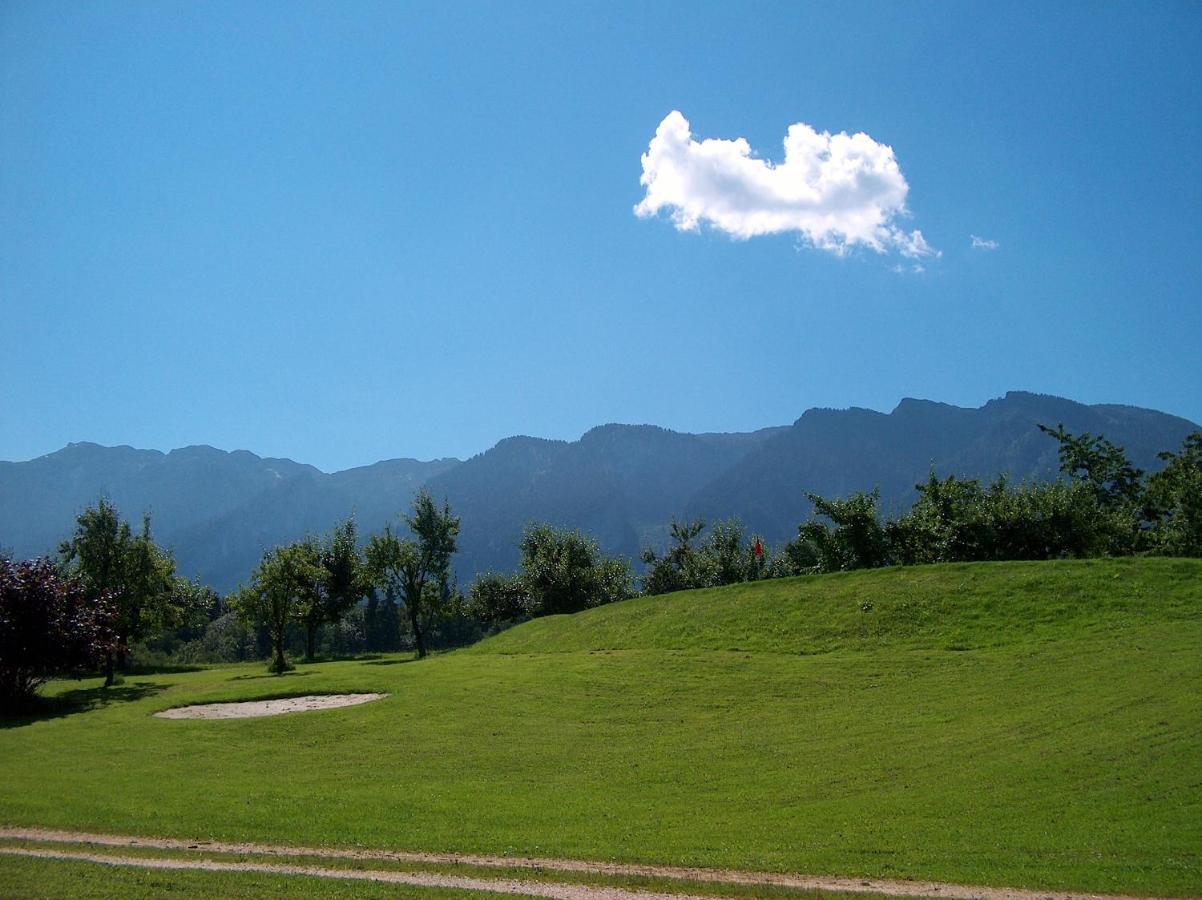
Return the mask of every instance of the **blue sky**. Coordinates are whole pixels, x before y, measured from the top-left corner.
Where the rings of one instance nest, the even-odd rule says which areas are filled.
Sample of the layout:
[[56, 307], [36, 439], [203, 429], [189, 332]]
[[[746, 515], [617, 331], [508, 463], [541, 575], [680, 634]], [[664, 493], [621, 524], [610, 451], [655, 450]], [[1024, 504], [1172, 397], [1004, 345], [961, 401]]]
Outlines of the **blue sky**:
[[[512, 433], [571, 439], [600, 422], [650, 422], [685, 431], [740, 430], [790, 422], [809, 406], [891, 408], [905, 395], [975, 406], [1012, 388], [1148, 406], [1202, 421], [1202, 4], [692, 4], [8, 3], [0, 8], [0, 459], [28, 459], [78, 439], [164, 449], [197, 443], [291, 457], [331, 470], [397, 456], [470, 456]], [[692, 179], [646, 218], [633, 212], [646, 195], [641, 157], [672, 110], [686, 118], [692, 141], [747, 139], [755, 173], [783, 178], [785, 132], [797, 122], [833, 135], [862, 133], [896, 173], [799, 208], [723, 168], [732, 145], [717, 144], [714, 171], [671, 169]], [[846, 223], [866, 209], [905, 236], [918, 229], [929, 249], [915, 257]], [[779, 230], [732, 238], [729, 225], [785, 209]], [[679, 231], [672, 218], [684, 207], [700, 215], [695, 231]], [[970, 234], [998, 245], [973, 249]]]

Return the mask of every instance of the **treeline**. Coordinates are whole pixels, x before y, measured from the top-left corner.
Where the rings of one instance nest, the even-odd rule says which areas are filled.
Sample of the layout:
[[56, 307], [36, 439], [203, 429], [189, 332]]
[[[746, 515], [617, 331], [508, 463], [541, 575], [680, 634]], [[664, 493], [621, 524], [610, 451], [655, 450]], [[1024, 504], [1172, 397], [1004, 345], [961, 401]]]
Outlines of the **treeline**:
[[776, 549], [732, 519], [707, 528], [702, 521], [671, 522], [667, 548], [643, 550], [644, 573], [637, 578], [629, 561], [604, 555], [595, 540], [579, 532], [532, 522], [522, 534], [518, 572], [480, 574], [464, 593], [455, 583], [452, 568], [460, 522], [445, 502], [440, 506], [422, 489], [398, 524], [362, 541], [350, 518], [325, 536], [308, 538], [266, 552], [248, 583], [225, 598], [177, 574], [173, 558], [151, 539], [149, 516], [136, 533], [104, 498], [78, 518], [73, 536], [62, 544], [58, 559], [17, 563], [0, 557], [0, 703], [10, 706], [28, 700], [41, 682], [53, 675], [103, 671], [108, 685], [131, 664], [229, 662], [270, 657], [273, 672], [289, 669], [290, 659], [413, 649], [422, 658], [431, 650], [459, 646], [529, 618], [581, 610], [631, 597], [765, 579], [881, 566], [960, 561], [1023, 560], [1141, 554], [1202, 556], [1202, 433], [1189, 434], [1180, 451], [1160, 453], [1164, 468], [1150, 476], [1132, 466], [1124, 451], [1103, 438], [1040, 426], [1058, 444], [1062, 478], [1052, 482], [1012, 482], [1001, 475], [990, 483], [929, 474], [909, 512], [883, 520], [876, 490], [833, 499], [810, 494], [815, 514], [799, 526], [797, 537]]
[[920, 496], [906, 514], [883, 522], [877, 511], [877, 492], [860, 493], [838, 500], [810, 496], [819, 517], [800, 526], [798, 539], [785, 549], [799, 571], [825, 572], [890, 565], [997, 560], [1035, 560], [1144, 554], [1202, 556], [1202, 432], [1189, 434], [1179, 452], [1160, 452], [1164, 467], [1150, 476], [1133, 466], [1123, 450], [1101, 436], [1069, 434], [1062, 428], [1039, 427], [1058, 442], [1062, 478], [1053, 482], [1013, 483], [1001, 475], [988, 485], [972, 479], [940, 478], [933, 471], [926, 482], [915, 486]]

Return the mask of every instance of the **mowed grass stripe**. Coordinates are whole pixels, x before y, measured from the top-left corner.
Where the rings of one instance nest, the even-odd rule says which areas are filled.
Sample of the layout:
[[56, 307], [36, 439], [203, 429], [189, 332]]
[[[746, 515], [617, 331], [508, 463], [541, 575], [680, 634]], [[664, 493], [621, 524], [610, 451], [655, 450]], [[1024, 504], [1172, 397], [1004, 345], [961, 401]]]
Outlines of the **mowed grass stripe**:
[[[646, 599], [522, 626], [470, 650], [415, 663], [401, 657], [306, 666], [278, 680], [252, 665], [132, 678], [112, 693], [92, 682], [56, 684], [51, 690], [75, 700], [63, 710], [93, 708], [0, 728], [0, 821], [18, 825], [288, 844], [532, 856], [1128, 894], [1202, 894], [1202, 713], [1196, 700], [1202, 681], [1202, 563], [1176, 560], [1104, 560], [1084, 562], [944, 566], [793, 580]], [[182, 704], [342, 691], [389, 693], [389, 698], [360, 707], [254, 720], [211, 722], [157, 720], [153, 711]]]

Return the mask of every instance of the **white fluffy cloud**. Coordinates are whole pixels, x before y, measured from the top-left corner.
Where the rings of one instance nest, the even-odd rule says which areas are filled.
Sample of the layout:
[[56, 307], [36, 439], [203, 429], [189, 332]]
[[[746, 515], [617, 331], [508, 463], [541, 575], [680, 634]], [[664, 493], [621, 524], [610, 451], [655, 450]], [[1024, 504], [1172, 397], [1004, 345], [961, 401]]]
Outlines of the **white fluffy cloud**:
[[972, 249], [993, 250], [997, 249], [999, 245], [996, 240], [987, 239], [974, 235], [970, 235], [971, 245]]
[[661, 121], [642, 161], [645, 196], [635, 208], [636, 215], [648, 218], [666, 210], [679, 231], [698, 231], [703, 222], [742, 240], [761, 235], [796, 232], [814, 246], [842, 255], [857, 245], [882, 253], [893, 251], [911, 259], [939, 255], [917, 230], [906, 232], [895, 223], [907, 215], [905, 203], [909, 188], [890, 147], [862, 134], [818, 132], [804, 122], [790, 125], [784, 143], [784, 161], [778, 164], [754, 157], [746, 139], [694, 139], [685, 116], [674, 110]]

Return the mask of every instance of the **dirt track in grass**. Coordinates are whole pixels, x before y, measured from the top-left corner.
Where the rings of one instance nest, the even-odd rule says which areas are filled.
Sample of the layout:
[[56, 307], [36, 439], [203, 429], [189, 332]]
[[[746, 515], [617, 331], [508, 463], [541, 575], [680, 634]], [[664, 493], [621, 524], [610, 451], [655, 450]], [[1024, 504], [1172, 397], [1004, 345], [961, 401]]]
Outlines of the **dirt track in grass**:
[[[5, 826], [0, 829], [0, 840], [91, 845], [95, 846], [265, 856], [300, 856], [336, 860], [383, 861], [413, 864], [463, 865], [484, 868], [527, 869], [624, 877], [645, 877], [714, 884], [775, 887], [831, 892], [868, 893], [904, 897], [933, 897], [965, 900], [1134, 900], [1121, 896], [972, 886], [931, 882], [791, 875], [775, 873], [639, 864], [606, 863], [582, 860], [385, 850], [298, 847], [252, 843], [234, 843], [116, 835]], [[244, 871], [316, 877], [357, 879], [430, 887], [443, 887], [575, 900], [689, 900], [686, 894], [663, 894], [597, 885], [499, 879], [416, 872], [331, 868], [249, 861], [226, 862], [203, 859], [166, 859], [0, 846], [0, 853], [161, 869], [195, 869], [215, 871]]]

